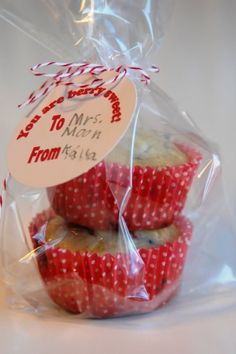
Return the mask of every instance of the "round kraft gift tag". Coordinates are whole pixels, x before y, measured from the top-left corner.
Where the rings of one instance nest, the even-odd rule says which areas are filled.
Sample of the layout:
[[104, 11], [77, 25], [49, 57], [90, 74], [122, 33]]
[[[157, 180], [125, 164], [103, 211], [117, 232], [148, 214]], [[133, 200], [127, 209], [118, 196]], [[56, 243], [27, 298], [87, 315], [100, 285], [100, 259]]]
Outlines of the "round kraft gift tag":
[[[24, 184], [35, 187], [48, 187], [68, 181], [86, 172], [103, 159], [118, 143], [130, 125], [136, 106], [136, 90], [134, 84], [129, 78], [125, 77], [118, 84], [111, 86], [88, 87], [82, 88], [74, 85], [70, 86], [58, 86], [31, 112], [29, 117], [22, 121], [17, 128], [10, 142], [8, 150], [8, 167], [10, 172], [15, 179]], [[106, 80], [110, 80], [118, 73], [108, 72], [101, 77]], [[85, 78], [79, 77], [80, 81]]]

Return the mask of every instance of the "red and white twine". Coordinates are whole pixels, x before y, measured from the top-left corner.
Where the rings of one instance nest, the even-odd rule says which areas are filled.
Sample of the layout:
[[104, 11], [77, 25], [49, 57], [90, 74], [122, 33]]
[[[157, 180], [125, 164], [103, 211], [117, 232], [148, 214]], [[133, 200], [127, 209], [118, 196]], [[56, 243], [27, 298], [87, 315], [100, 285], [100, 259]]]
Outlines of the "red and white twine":
[[3, 185], [0, 191], [0, 217], [1, 215], [1, 209], [3, 205], [4, 196], [6, 191], [7, 185], [7, 179], [6, 177], [3, 181]]
[[[48, 78], [39, 88], [31, 93], [27, 100], [23, 103], [18, 105], [19, 108], [23, 107], [30, 104], [35, 103], [39, 99], [46, 95], [56, 87], [60, 85], [64, 85], [66, 86], [73, 85], [80, 88], [93, 87], [93, 88], [98, 87], [104, 85], [111, 84], [119, 81], [131, 72], [136, 72], [138, 75], [141, 82], [147, 85], [151, 79], [147, 72], [159, 73], [159, 69], [157, 66], [153, 65], [145, 70], [140, 67], [136, 66], [125, 66], [121, 65], [116, 68], [108, 68], [103, 65], [96, 64], [92, 64], [87, 62], [79, 63], [74, 63], [56, 62], [53, 61], [44, 63], [40, 64], [37, 64], [30, 69], [35, 76], [42, 76]], [[89, 74], [95, 76], [89, 83], [75, 83], [74, 78], [78, 77], [85, 74]], [[113, 71], [117, 73], [113, 79], [106, 81], [98, 76], [105, 72], [110, 72]], [[54, 73], [50, 73], [42, 72], [39, 70], [45, 67], [60, 67], [61, 69]]]

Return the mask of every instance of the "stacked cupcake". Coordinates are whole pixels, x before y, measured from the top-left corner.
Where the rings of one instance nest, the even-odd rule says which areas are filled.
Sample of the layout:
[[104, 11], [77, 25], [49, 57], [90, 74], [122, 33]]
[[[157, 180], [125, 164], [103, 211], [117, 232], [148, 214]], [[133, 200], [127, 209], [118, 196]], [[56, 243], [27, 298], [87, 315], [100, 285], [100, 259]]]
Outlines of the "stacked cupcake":
[[181, 214], [193, 179], [201, 159], [201, 155], [188, 146], [171, 142], [168, 138], [157, 136], [155, 132], [143, 133], [136, 135], [132, 171], [122, 158], [127, 156], [129, 152], [128, 144], [122, 144], [117, 160], [114, 154], [112, 162], [101, 162], [84, 174], [70, 181], [52, 188], [48, 192], [52, 209], [36, 216], [30, 226], [30, 233], [34, 247], [37, 251], [37, 261], [40, 273], [50, 296], [54, 302], [70, 312], [86, 314], [88, 316], [102, 317], [117, 316], [133, 313], [141, 313], [153, 310], [168, 300], [175, 292], [179, 284], [192, 231], [192, 223]]

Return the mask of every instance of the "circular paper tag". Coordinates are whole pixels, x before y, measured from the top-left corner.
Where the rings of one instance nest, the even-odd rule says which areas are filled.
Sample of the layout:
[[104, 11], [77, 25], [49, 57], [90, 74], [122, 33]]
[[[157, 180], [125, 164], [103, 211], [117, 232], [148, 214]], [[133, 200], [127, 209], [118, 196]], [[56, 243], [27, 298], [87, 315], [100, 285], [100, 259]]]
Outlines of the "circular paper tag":
[[113, 89], [102, 86], [98, 88], [78, 88], [74, 86], [59, 86], [50, 94], [31, 112], [30, 117], [21, 122], [9, 144], [8, 155], [8, 169], [15, 179], [24, 184], [36, 187], [49, 187], [69, 180], [86, 172], [100, 161], [112, 150], [122, 137], [130, 124], [136, 105], [136, 92], [135, 87], [131, 80], [125, 77]]

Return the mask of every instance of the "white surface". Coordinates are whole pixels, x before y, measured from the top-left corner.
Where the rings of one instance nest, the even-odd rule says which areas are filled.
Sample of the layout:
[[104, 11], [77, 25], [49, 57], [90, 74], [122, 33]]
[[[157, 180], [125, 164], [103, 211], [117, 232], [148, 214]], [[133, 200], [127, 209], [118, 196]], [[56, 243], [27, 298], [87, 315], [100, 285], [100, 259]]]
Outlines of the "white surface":
[[113, 354], [128, 353], [143, 354], [156, 353], [171, 354], [175, 353], [198, 354], [216, 354], [221, 353], [234, 354], [236, 346], [235, 333], [235, 314], [224, 314], [219, 318], [202, 318], [193, 322], [182, 323], [177, 326], [162, 327], [160, 322], [156, 323], [157, 314], [133, 318], [128, 318], [116, 320], [106, 320], [100, 321], [82, 320], [72, 324], [64, 321], [64, 322], [36, 318], [31, 315], [4, 311], [0, 322], [1, 354], [11, 354], [15, 353], [30, 354], [56, 353], [60, 354], [71, 353], [83, 353], [87, 354], [102, 353]]
[[[236, 189], [234, 185], [236, 171], [234, 162], [235, 146], [235, 136], [236, 52], [235, 40], [236, 36], [235, 18], [236, 4], [235, 0], [179, 0], [167, 36], [155, 61], [161, 68], [159, 79], [160, 86], [194, 117], [195, 121], [205, 134], [220, 145], [224, 162], [224, 172], [225, 184], [232, 213], [236, 211]], [[49, 319], [40, 319], [31, 314], [24, 314], [19, 311], [9, 311], [0, 300], [0, 354], [59, 353], [138, 353], [225, 354], [236, 354], [236, 338], [234, 334], [236, 323], [236, 311], [234, 310], [199, 317], [190, 322], [187, 318], [178, 324], [174, 321], [169, 327], [159, 314], [164, 312], [158, 312], [145, 316], [115, 320], [97, 321], [82, 320], [74, 323]], [[8, 137], [16, 123], [15, 117], [20, 115], [16, 107], [38, 83], [28, 72], [28, 68], [34, 63], [50, 60], [52, 55], [0, 20], [0, 40], [1, 44], [0, 69], [0, 98], [1, 148], [5, 147]], [[4, 154], [0, 154], [1, 167], [4, 160]], [[0, 175], [5, 172], [1, 168]]]

